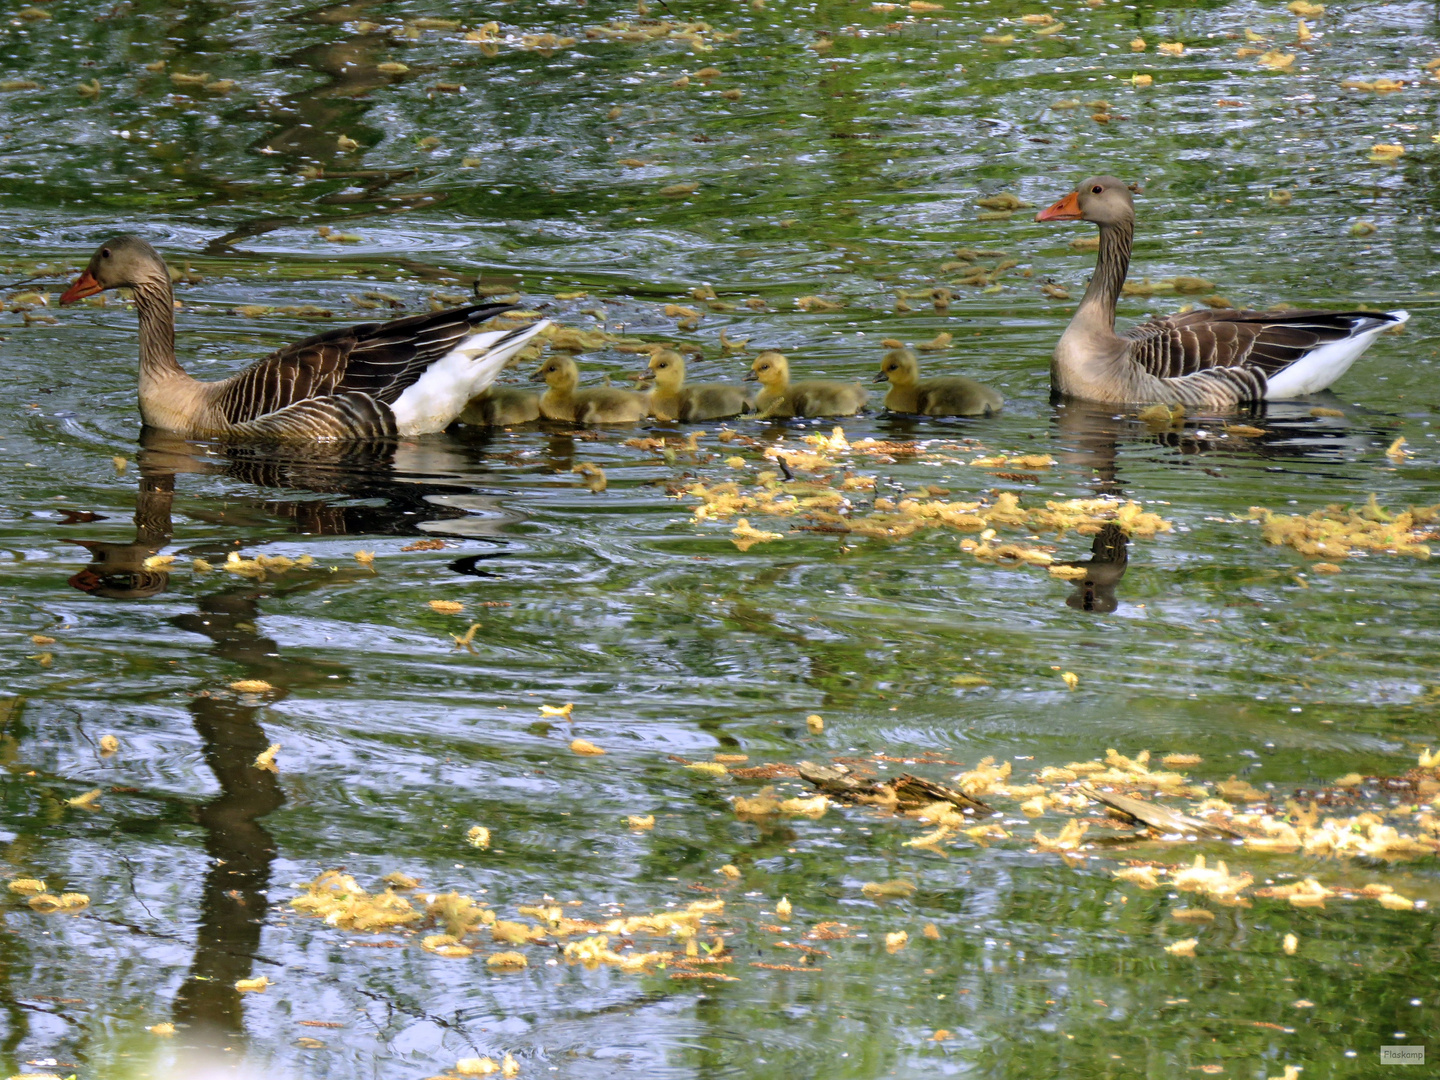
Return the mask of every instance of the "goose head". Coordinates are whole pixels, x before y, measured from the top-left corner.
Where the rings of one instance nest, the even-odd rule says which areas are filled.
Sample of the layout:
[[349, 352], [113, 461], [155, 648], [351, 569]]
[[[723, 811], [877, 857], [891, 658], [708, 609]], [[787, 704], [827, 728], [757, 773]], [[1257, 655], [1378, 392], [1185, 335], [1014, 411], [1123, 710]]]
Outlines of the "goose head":
[[675, 350], [665, 349], [658, 349], [652, 355], [648, 365], [648, 370], [653, 373], [657, 389], [672, 393], [681, 389], [685, 379], [685, 363], [681, 354]]
[[788, 359], [778, 352], [767, 351], [759, 354], [754, 360], [751, 370], [745, 377], [745, 381], [758, 381], [768, 387], [785, 387], [789, 381]]
[[919, 361], [915, 354], [907, 349], [896, 349], [886, 353], [882, 359], [880, 370], [874, 381], [879, 382], [887, 381], [897, 386], [912, 386], [919, 381]]
[[86, 269], [61, 296], [60, 303], [64, 305], [109, 289], [164, 282], [168, 284], [169, 276], [162, 257], [150, 244], [140, 237], [126, 234], [116, 237], [101, 245], [92, 258]]
[[1044, 222], [1081, 220], [1103, 225], [1116, 224], [1133, 219], [1134, 213], [1130, 186], [1114, 176], [1096, 176], [1083, 181], [1076, 190], [1037, 215], [1036, 220]]
[[563, 390], [572, 390], [578, 385], [578, 369], [573, 359], [565, 355], [551, 355], [531, 377], [531, 382], [545, 382], [550, 389]]

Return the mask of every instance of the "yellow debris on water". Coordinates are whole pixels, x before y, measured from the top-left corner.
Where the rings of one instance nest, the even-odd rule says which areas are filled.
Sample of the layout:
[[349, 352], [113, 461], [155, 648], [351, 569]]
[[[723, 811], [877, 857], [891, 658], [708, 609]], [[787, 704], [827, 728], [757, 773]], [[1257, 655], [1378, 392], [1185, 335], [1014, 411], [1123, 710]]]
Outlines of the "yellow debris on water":
[[338, 870], [327, 870], [304, 886], [304, 892], [288, 902], [295, 910], [321, 919], [331, 926], [363, 932], [381, 932], [408, 925], [424, 918], [424, 913], [415, 910], [408, 899], [397, 895], [389, 888], [374, 896], [361, 887], [353, 877]]
[[762, 530], [752, 527], [747, 518], [741, 518], [732, 530], [733, 542], [738, 549], [743, 552], [756, 544], [767, 543], [783, 539], [783, 534], [771, 531]]
[[89, 810], [97, 809], [102, 792], [100, 788], [95, 788], [80, 795], [66, 800], [66, 804], [73, 807]]
[[605, 750], [599, 746], [585, 739], [575, 738], [569, 745], [570, 750], [577, 755], [586, 756], [601, 756], [606, 754]]
[[1179, 56], [1184, 54], [1185, 48], [1184, 44], [1179, 42], [1163, 42], [1157, 45], [1157, 51], [1162, 54]]
[[723, 763], [698, 761], [689, 763], [684, 767], [700, 774], [718, 778], [728, 774], [728, 768]]
[[1274, 70], [1281, 70], [1291, 67], [1296, 59], [1295, 54], [1289, 53], [1276, 49], [1265, 52], [1258, 57], [1256, 62], [1262, 66], [1268, 67]]
[[239, 693], [262, 694], [274, 691], [275, 687], [267, 681], [258, 679], [240, 679], [229, 684], [229, 688]]
[[862, 894], [871, 899], [903, 899], [908, 898], [914, 894], [917, 888], [914, 882], [903, 879], [895, 879], [884, 882], [867, 882], [862, 884], [861, 889]]
[[626, 819], [627, 824], [631, 829], [640, 830], [650, 830], [654, 828], [656, 818], [652, 815], [629, 815]]
[[488, 1076], [500, 1071], [501, 1066], [492, 1059], [488, 1056], [459, 1059], [454, 1069], [455, 1073], [461, 1076]]
[[1397, 464], [1402, 464], [1410, 453], [1404, 449], [1407, 443], [1407, 441], [1404, 436], [1399, 436], [1391, 443], [1385, 452], [1387, 458]]
[[987, 209], [998, 210], [1013, 210], [1022, 208], [1033, 207], [1034, 203], [1024, 200], [1012, 193], [1003, 192], [996, 195], [983, 198], [977, 200], [977, 205]]
[[789, 919], [793, 911], [793, 907], [787, 896], [782, 896], [782, 899], [777, 903], [775, 911], [777, 916], [782, 919]]
[[818, 714], [809, 714], [805, 720], [808, 731], [813, 734], [819, 734], [823, 732], [825, 727], [825, 723], [822, 717]]
[[903, 930], [885, 934], [885, 947], [887, 952], [893, 954], [904, 949], [908, 943], [908, 932]]
[[1170, 945], [1165, 947], [1165, 951], [1171, 955], [1185, 957], [1194, 957], [1198, 939], [1192, 938], [1177, 941]]
[[373, 564], [375, 557], [375, 551], [356, 550], [353, 554], [354, 559], [359, 563], [367, 566]]
[[254, 978], [237, 980], [233, 985], [236, 990], [242, 992], [263, 992], [271, 983], [267, 976], [263, 975]]
[[1401, 144], [1376, 144], [1370, 149], [1369, 160], [1379, 163], [1391, 163], [1396, 161], [1406, 153], [1406, 148]]
[[1317, 18], [1323, 16], [1326, 8], [1323, 4], [1312, 3], [1307, 0], [1294, 0], [1286, 7], [1290, 12], [1298, 16], [1309, 18]]
[[528, 959], [523, 953], [512, 951], [504, 951], [491, 954], [486, 959], [487, 966], [494, 968], [512, 969], [516, 970], [528, 967]]
[[278, 774], [279, 770], [275, 760], [278, 753], [281, 749], [281, 744], [276, 743], [270, 745], [267, 749], [256, 756], [253, 763], [255, 768]]
[[1213, 922], [1216, 917], [1214, 912], [1204, 908], [1181, 908], [1170, 911], [1171, 917], [1182, 922]]
[[162, 1022], [148, 1027], [146, 1030], [155, 1035], [161, 1037], [173, 1037], [176, 1033], [176, 1028], [174, 1024], [170, 1022]]
[[460, 602], [448, 600], [430, 600], [427, 605], [434, 611], [443, 614], [458, 614], [464, 610], [464, 605]]
[[1425, 542], [1440, 533], [1440, 504], [1427, 507], [1410, 506], [1406, 511], [1391, 512], [1381, 508], [1374, 495], [1361, 507], [1332, 504], [1306, 515], [1277, 514], [1264, 507], [1253, 507], [1244, 519], [1260, 522], [1262, 537], [1272, 545], [1288, 545], [1303, 555], [1333, 562], [1359, 552], [1429, 559], [1430, 548]]
[[1078, 687], [1079, 679], [1075, 673], [1069, 671], [1061, 672], [1060, 677], [1067, 687], [1073, 691]]
[[46, 886], [44, 881], [32, 878], [16, 878], [7, 883], [7, 888], [12, 892], [23, 895], [31, 895], [40, 894], [46, 892]]
[[488, 849], [491, 844], [491, 833], [489, 828], [482, 826], [476, 825], [467, 830], [466, 841], [469, 845], [478, 849]]
[[57, 896], [46, 892], [29, 897], [27, 902], [30, 907], [42, 913], [52, 913], [62, 911], [76, 911], [87, 907], [90, 902], [89, 896], [82, 893], [68, 892], [62, 893]]
[[542, 717], [553, 718], [561, 718], [568, 719], [572, 714], [574, 707], [574, 702], [560, 706], [542, 705], [539, 706], [539, 711]]

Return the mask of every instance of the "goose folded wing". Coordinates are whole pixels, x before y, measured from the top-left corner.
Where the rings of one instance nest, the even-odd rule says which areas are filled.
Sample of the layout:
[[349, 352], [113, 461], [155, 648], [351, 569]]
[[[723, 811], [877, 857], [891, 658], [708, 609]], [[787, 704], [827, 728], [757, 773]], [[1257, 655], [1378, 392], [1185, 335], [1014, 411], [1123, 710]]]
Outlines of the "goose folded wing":
[[1138, 326], [1124, 336], [1131, 340], [1130, 357], [1157, 378], [1177, 378], [1217, 368], [1252, 367], [1270, 378], [1322, 345], [1347, 339], [1380, 323], [1395, 321], [1388, 315], [1367, 312], [1243, 311], [1203, 311], [1158, 318]]
[[363, 395], [389, 406], [435, 362], [461, 342], [479, 324], [513, 306], [485, 304], [414, 316], [385, 323], [367, 323], [331, 331], [285, 346], [225, 382], [217, 405], [231, 425], [246, 425], [302, 402], [342, 394]]

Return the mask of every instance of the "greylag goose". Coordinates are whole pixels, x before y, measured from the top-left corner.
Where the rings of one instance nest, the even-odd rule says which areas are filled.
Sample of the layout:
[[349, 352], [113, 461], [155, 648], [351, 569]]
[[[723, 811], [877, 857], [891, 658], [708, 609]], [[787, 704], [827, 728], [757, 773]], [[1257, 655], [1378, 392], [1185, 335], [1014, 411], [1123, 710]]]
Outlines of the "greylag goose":
[[744, 377], [748, 381], [760, 381], [762, 389], [755, 402], [755, 407], [763, 418], [818, 417], [854, 415], [867, 404], [869, 393], [863, 385], [832, 380], [805, 380], [791, 384], [787, 358], [778, 352], [762, 352], [754, 360], [751, 371]]
[[284, 347], [229, 378], [212, 383], [194, 379], [178, 364], [174, 350], [174, 311], [170, 276], [161, 255], [142, 238], [125, 234], [100, 246], [86, 269], [60, 298], [63, 305], [117, 286], [132, 289], [139, 320], [140, 357], [139, 400], [143, 423], [188, 437], [270, 441], [355, 440], [417, 435], [443, 430], [545, 323], [504, 331], [471, 332], [478, 325], [511, 305], [483, 304], [329, 331]]
[[539, 394], [522, 388], [507, 386], [491, 386], [471, 400], [458, 417], [462, 423], [474, 426], [504, 426], [522, 424], [537, 420], [540, 415]]
[[687, 384], [685, 362], [680, 353], [669, 349], [657, 349], [652, 355], [648, 365], [655, 378], [655, 388], [651, 393], [651, 413], [657, 418], [687, 422], [734, 417], [750, 410], [751, 402], [742, 388], [722, 383]]
[[1343, 374], [1383, 330], [1407, 320], [1407, 312], [1254, 311], [1204, 310], [1155, 318], [1117, 334], [1114, 328], [1117, 301], [1127, 274], [1133, 238], [1134, 210], [1129, 186], [1114, 177], [1100, 176], [1085, 180], [1078, 189], [1037, 215], [1036, 221], [1089, 221], [1099, 225], [1099, 254], [1096, 270], [1072, 319], [1056, 347], [1051, 369], [1053, 389], [1066, 396], [1111, 404], [1170, 403], [1219, 411], [1244, 402], [1293, 398], [1324, 390]]
[[927, 416], [989, 416], [999, 412], [1003, 405], [1003, 397], [990, 387], [963, 376], [949, 376], [921, 380], [919, 362], [915, 353], [907, 349], [896, 349], [884, 354], [876, 382], [890, 381], [890, 387], [884, 400], [885, 407], [891, 412]]
[[532, 381], [544, 381], [548, 387], [538, 402], [541, 413], [546, 419], [584, 424], [632, 423], [645, 419], [650, 410], [649, 394], [605, 386], [577, 389], [579, 374], [574, 360], [565, 355], [556, 355], [549, 358], [532, 376]]

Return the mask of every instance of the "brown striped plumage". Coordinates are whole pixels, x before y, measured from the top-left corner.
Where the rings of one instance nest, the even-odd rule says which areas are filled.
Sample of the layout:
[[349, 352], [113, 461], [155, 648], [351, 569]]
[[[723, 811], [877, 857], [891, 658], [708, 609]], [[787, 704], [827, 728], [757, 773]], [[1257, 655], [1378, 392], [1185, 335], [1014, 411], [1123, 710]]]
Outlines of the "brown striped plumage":
[[[1240, 403], [1315, 392], [1340, 375], [1380, 329], [1405, 319], [1404, 313], [1202, 310], [1156, 318], [1118, 334], [1114, 330], [1116, 306], [1129, 268], [1135, 214], [1128, 185], [1116, 178], [1101, 176], [1085, 180], [1076, 191], [1037, 216], [1040, 221], [1083, 220], [1099, 224], [1100, 248], [1095, 273], [1073, 318], [1057, 346], [1052, 364], [1052, 386], [1061, 395], [1114, 404], [1172, 403], [1203, 409], [1225, 409]], [[1338, 351], [1321, 356], [1325, 346], [1336, 346]], [[1315, 370], [1297, 367], [1309, 358]]]
[[504, 304], [479, 304], [382, 323], [369, 323], [332, 330], [283, 347], [226, 380], [202, 383], [188, 376], [175, 359], [173, 301], [169, 275], [161, 256], [139, 237], [122, 236], [101, 247], [82, 276], [62, 298], [62, 304], [108, 288], [127, 286], [133, 290], [140, 328], [140, 409], [145, 424], [188, 436], [270, 441], [392, 438], [398, 433], [392, 405], [443, 357], [468, 337], [478, 324], [512, 307]]

